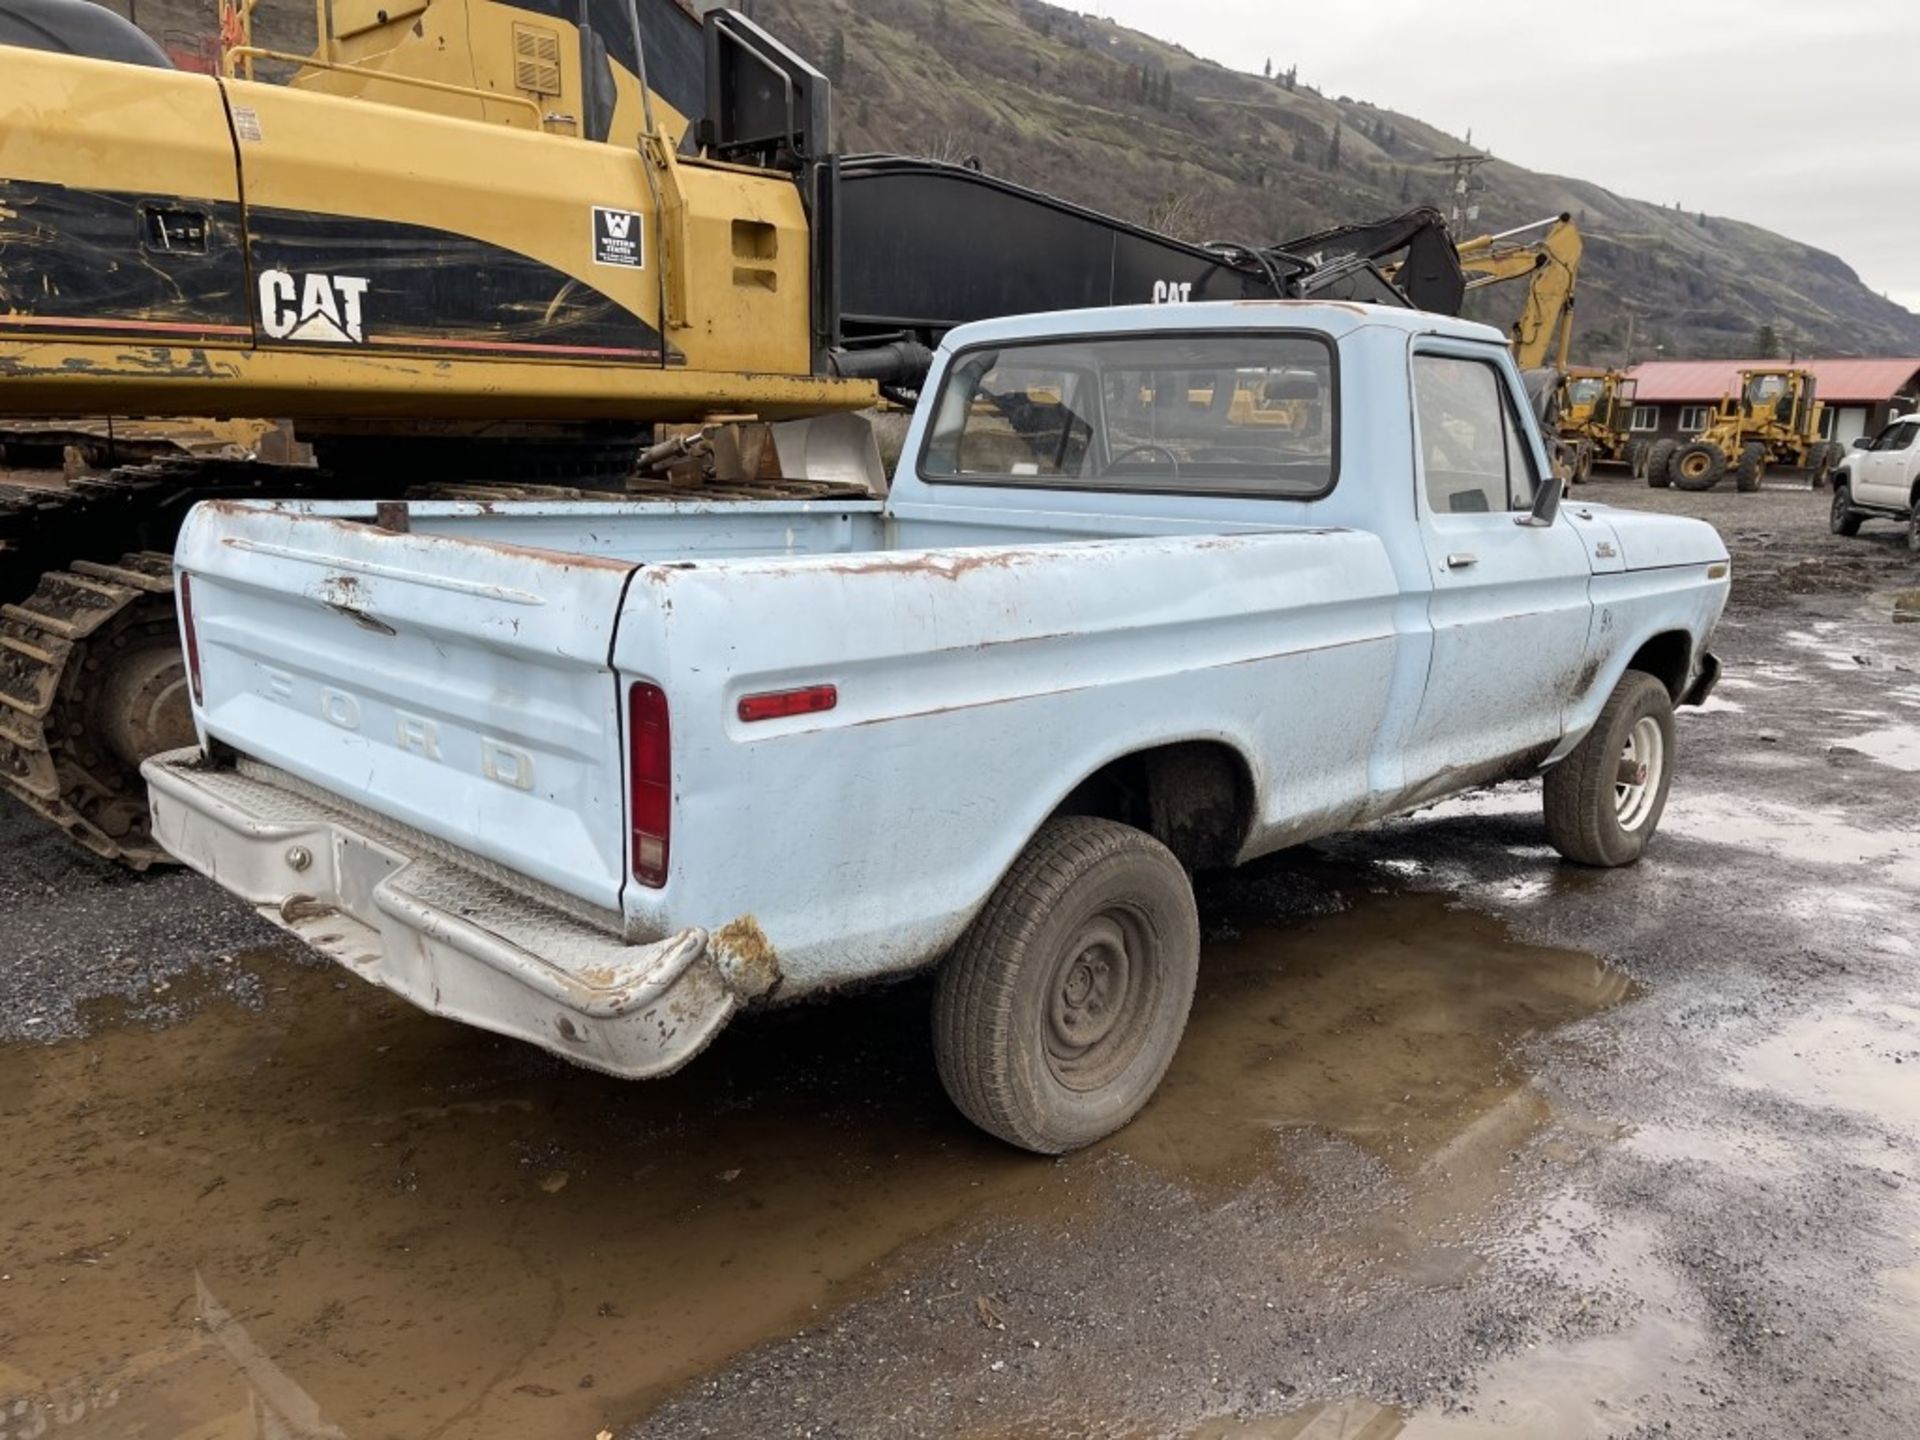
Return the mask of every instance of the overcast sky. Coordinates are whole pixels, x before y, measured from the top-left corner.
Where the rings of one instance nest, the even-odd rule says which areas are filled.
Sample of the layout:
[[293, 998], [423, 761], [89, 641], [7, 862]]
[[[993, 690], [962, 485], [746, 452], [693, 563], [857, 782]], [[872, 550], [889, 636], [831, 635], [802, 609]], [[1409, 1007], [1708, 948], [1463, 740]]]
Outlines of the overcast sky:
[[1871, 287], [1920, 312], [1920, 0], [1605, 0], [1587, 5], [1358, 0], [1312, 6], [1283, 0], [1081, 0], [1110, 18], [1183, 45], [1197, 54], [1243, 70], [1298, 63], [1300, 78], [1327, 93], [1368, 100], [1423, 119], [1527, 168], [1587, 179], [1629, 196], [1750, 221], [1838, 253]]

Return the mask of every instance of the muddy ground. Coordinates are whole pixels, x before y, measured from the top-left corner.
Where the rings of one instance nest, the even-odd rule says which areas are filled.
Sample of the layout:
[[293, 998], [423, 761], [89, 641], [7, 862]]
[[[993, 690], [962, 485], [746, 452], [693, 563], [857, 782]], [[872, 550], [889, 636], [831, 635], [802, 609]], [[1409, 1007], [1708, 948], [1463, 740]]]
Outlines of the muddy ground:
[[1895, 595], [1920, 577], [1889, 526], [1843, 542], [1825, 534], [1823, 497], [1796, 490], [1661, 496], [1606, 476], [1584, 496], [1688, 510], [1721, 523], [1737, 561], [1719, 696], [1681, 721], [1682, 769], [1656, 847], [1637, 869], [1595, 874], [1560, 865], [1543, 843], [1536, 786], [1508, 786], [1206, 884], [1207, 949], [1191, 1029], [1165, 1089], [1135, 1126], [1094, 1150], [1056, 1163], [1012, 1152], [970, 1131], [938, 1092], [920, 984], [740, 1023], [678, 1078], [625, 1086], [414, 1011], [312, 960], [198, 879], [124, 877], [71, 853], [9, 810], [0, 834], [0, 1436], [317, 1437], [1086, 1436], [1240, 1439], [1529, 1436], [1910, 1437], [1920, 1414], [1920, 627], [1892, 624]]

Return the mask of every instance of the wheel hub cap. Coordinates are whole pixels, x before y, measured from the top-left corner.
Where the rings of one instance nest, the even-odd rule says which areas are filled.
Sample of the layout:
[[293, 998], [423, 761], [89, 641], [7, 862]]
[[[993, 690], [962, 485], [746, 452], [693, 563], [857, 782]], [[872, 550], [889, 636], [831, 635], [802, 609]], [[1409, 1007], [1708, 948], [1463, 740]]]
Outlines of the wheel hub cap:
[[1659, 797], [1665, 762], [1665, 737], [1657, 721], [1651, 716], [1643, 716], [1632, 727], [1623, 746], [1615, 778], [1614, 797], [1617, 819], [1624, 830], [1635, 831], [1645, 824]]
[[1134, 1061], [1161, 989], [1155, 970], [1155, 941], [1142, 916], [1122, 902], [1088, 916], [1061, 951], [1048, 987], [1043, 1036], [1046, 1065], [1058, 1083], [1084, 1093], [1110, 1083]]

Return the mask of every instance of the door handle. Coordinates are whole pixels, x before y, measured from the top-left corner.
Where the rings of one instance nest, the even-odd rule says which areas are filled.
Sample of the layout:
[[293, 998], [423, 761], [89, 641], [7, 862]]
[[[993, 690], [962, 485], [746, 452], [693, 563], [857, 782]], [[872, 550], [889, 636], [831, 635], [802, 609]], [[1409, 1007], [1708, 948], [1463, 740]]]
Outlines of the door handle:
[[1477, 564], [1477, 556], [1473, 554], [1464, 552], [1455, 552], [1447, 555], [1445, 564], [1448, 569], [1455, 570], [1468, 568]]

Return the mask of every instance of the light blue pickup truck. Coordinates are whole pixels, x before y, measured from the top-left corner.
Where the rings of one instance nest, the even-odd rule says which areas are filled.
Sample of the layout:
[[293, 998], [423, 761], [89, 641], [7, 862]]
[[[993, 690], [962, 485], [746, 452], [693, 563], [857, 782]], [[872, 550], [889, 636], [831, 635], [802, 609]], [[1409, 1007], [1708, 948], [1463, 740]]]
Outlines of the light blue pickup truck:
[[200, 747], [148, 762], [156, 836], [170, 851], [355, 972], [428, 1008], [622, 1076], [657, 1076], [689, 1061], [742, 1006], [780, 1002], [936, 966], [935, 1052], [952, 1099], [987, 1131], [1039, 1152], [1077, 1148], [1127, 1123], [1153, 1092], [1175, 1051], [1195, 984], [1200, 940], [1190, 877], [1495, 781], [1545, 772], [1545, 832], [1570, 861], [1617, 866], [1637, 860], [1659, 822], [1675, 765], [1673, 706], [1702, 701], [1719, 672], [1707, 644], [1729, 591], [1728, 553], [1705, 523], [1563, 501], [1502, 338], [1484, 326], [1350, 303], [1274, 302], [1115, 309], [1021, 317], [957, 329], [938, 353], [885, 502], [412, 504], [204, 503], [185, 525], [175, 563]]

